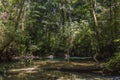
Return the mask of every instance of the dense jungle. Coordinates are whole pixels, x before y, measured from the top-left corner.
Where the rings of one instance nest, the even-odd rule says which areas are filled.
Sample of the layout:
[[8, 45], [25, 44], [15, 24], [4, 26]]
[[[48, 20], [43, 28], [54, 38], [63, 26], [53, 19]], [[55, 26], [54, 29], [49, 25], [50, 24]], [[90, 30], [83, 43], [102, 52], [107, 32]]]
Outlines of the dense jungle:
[[0, 80], [34, 80], [32, 79], [39, 80], [120, 80], [120, 0], [0, 0]]

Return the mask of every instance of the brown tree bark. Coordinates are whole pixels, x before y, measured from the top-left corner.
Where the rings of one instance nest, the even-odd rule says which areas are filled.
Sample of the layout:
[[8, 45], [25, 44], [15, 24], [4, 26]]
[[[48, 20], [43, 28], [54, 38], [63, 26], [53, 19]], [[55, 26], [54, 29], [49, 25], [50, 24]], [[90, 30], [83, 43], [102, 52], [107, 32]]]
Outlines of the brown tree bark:
[[94, 56], [93, 57], [96, 62], [100, 62], [97, 60], [97, 56], [99, 55], [99, 47], [98, 40], [99, 42], [99, 37], [98, 24], [97, 15], [95, 10], [96, 4], [96, 0], [91, 0], [91, 12], [93, 17], [95, 29], [95, 35], [96, 39], [97, 43], [96, 41], [97, 44], [96, 48], [96, 52]]

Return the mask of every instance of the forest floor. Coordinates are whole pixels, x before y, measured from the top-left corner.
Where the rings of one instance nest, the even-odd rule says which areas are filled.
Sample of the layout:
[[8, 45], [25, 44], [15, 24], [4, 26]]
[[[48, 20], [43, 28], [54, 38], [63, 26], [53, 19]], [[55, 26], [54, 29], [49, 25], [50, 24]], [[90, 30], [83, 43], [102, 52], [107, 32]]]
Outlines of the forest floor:
[[82, 62], [68, 61], [44, 61], [42, 62], [37, 62], [33, 63], [37, 65], [40, 64], [41, 64], [44, 69], [59, 69], [57, 70], [62, 69], [60, 70], [65, 69], [63, 70], [67, 69], [65, 70], [69, 69], [72, 70], [72, 69], [76, 70], [74, 69], [78, 70], [79, 68], [80, 72], [82, 70], [91, 70], [89, 69], [97, 70], [99, 67], [99, 69], [102, 68], [102, 63], [98, 64], [97, 64], [94, 62], [88, 62], [90, 61], [86, 62]]
[[[102, 72], [103, 67], [104, 69], [103, 64], [105, 63], [101, 63], [97, 64], [98, 63], [91, 61], [93, 62], [87, 61], [83, 61], [79, 62], [73, 61], [47, 61], [42, 63], [44, 63], [42, 66], [43, 69], [46, 70], [50, 70], [54, 71], [52, 70], [61, 71], [76, 72], [89, 72], [93, 71], [101, 74]], [[41, 64], [41, 62], [35, 62], [35, 64]]]
[[[37, 80], [41, 80], [39, 79], [44, 80], [77, 80], [74, 78], [79, 78], [78, 80], [82, 78], [89, 78], [92, 80], [101, 80], [102, 77], [103, 79], [104, 80], [111, 80], [112, 77], [108, 75], [108, 72], [107, 74], [103, 74], [102, 72], [104, 63], [99, 63], [99, 64], [93, 61], [68, 61], [62, 60], [64, 61], [48, 60], [34, 60], [29, 63], [30, 62], [24, 62], [26, 61], [20, 62], [22, 61], [12, 64], [14, 63], [8, 64], [5, 65], [10, 68], [6, 70], [8, 71], [3, 72], [5, 73], [5, 74], [3, 78], [6, 80], [34, 80], [32, 79]], [[99, 78], [100, 79], [95, 79], [95, 78]], [[11, 65], [11, 69], [10, 67]], [[93, 79], [91, 79], [92, 77]]]
[[41, 69], [49, 71], [61, 71], [76, 72], [89, 72], [93, 71], [101, 74], [102, 72], [103, 67], [103, 63], [96, 64], [95, 62], [89, 62], [91, 61], [86, 62], [82, 62], [68, 61], [70, 62], [66, 61], [54, 61], [50, 60], [44, 61], [39, 61], [39, 60], [32, 63], [33, 64], [31, 68], [31, 66], [29, 67], [25, 67], [17, 69], [12, 69], [8, 71], [11, 72], [15, 72], [16, 74], [16, 72], [31, 73], [35, 73], [39, 71]]

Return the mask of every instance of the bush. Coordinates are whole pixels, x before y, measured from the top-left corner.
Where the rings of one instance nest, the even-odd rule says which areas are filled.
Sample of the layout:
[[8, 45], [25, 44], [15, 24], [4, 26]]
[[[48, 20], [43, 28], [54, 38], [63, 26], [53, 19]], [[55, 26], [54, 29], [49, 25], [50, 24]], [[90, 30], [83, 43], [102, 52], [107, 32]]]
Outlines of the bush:
[[120, 53], [117, 54], [117, 55], [105, 64], [106, 71], [107, 70], [113, 72], [119, 72], [120, 70]]

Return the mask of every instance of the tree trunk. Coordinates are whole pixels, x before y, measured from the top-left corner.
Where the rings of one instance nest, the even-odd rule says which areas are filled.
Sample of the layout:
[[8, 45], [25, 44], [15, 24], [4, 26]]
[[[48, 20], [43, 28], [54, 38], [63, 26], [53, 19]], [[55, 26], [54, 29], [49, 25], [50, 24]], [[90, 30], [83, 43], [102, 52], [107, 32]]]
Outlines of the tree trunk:
[[97, 43], [96, 41], [97, 45], [96, 46], [96, 52], [94, 56], [95, 57], [93, 57], [96, 62], [100, 62], [97, 60], [97, 56], [99, 55], [99, 37], [98, 26], [98, 22], [95, 9], [96, 5], [96, 0], [91, 0], [91, 12], [94, 20], [95, 32], [96, 34], [95, 35]]
[[15, 25], [15, 32], [17, 29], [19, 24], [20, 18], [21, 18], [24, 5], [25, 0], [22, 0], [20, 4], [20, 8], [17, 18]]
[[[9, 38], [12, 40], [9, 40], [7, 44], [4, 45], [1, 51], [1, 55], [2, 55], [6, 54], [6, 59], [9, 54], [5, 52], [8, 52], [5, 50], [9, 50], [8, 49], [11, 45], [14, 40], [15, 35], [11, 35], [13, 36]], [[19, 12], [17, 16], [18, 16], [15, 24], [15, 30], [13, 31], [16, 31], [18, 27], [21, 16], [24, 5], [24, 1], [26, 0], [22, 0], [20, 4], [20, 8]], [[1, 56], [1, 57], [2, 57], [3, 56]], [[9, 58], [9, 57], [8, 56], [8, 58]]]

